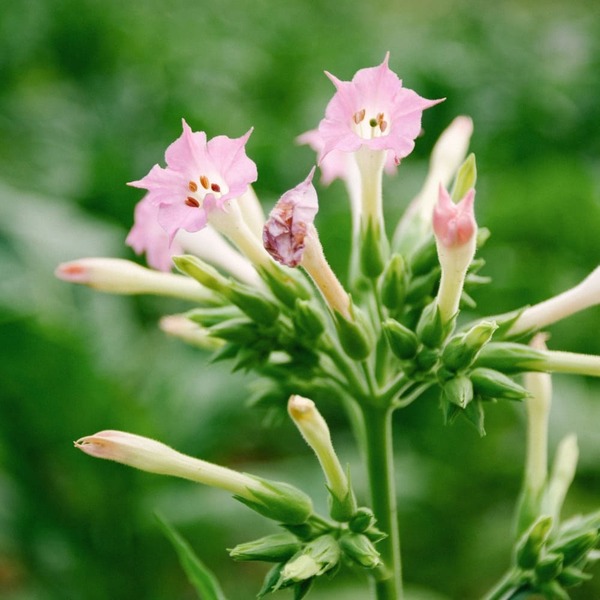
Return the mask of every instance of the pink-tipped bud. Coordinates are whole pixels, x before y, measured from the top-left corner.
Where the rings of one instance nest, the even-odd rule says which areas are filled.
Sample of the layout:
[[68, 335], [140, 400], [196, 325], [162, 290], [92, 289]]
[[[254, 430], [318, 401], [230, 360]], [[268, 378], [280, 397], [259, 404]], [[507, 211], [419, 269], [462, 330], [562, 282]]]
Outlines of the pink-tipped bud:
[[216, 297], [212, 292], [200, 286], [191, 278], [146, 268], [128, 260], [109, 258], [86, 258], [60, 264], [55, 271], [55, 275], [64, 281], [86, 285], [97, 290], [110, 293], [130, 295], [135, 294], [147, 294], [169, 296], [204, 302], [214, 302]]
[[443, 246], [450, 248], [464, 245], [473, 240], [477, 230], [477, 225], [474, 215], [474, 206], [475, 190], [471, 188], [458, 204], [453, 203], [449, 194], [444, 187], [440, 184], [438, 201], [433, 212], [433, 227], [436, 238]]

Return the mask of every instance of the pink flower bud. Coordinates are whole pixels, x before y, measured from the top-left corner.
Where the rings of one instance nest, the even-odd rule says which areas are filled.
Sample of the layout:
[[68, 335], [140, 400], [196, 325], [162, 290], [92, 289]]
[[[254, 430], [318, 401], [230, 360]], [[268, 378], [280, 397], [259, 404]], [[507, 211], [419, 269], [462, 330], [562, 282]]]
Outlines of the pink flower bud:
[[474, 204], [475, 190], [471, 188], [458, 204], [453, 203], [450, 196], [444, 187], [440, 185], [438, 201], [433, 211], [433, 227], [436, 238], [444, 246], [448, 248], [463, 246], [473, 239], [477, 231], [477, 225], [474, 215]]

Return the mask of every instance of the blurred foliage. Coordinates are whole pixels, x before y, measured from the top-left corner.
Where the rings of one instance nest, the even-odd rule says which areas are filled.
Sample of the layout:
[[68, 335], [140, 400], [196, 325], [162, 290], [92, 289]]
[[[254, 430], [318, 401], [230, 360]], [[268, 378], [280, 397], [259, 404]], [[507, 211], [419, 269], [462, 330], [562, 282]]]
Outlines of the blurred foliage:
[[[193, 598], [173, 552], [153, 521], [157, 508], [188, 537], [202, 559], [218, 572], [231, 598], [253, 598], [263, 573], [250, 566], [230, 563], [223, 548], [265, 533], [262, 521], [216, 492], [94, 461], [72, 450], [70, 441], [105, 428], [120, 428], [155, 437], [193, 455], [300, 484], [324, 502], [326, 497], [311, 455], [287, 422], [264, 427], [263, 415], [246, 407], [247, 381], [191, 349], [163, 337], [154, 325], [159, 315], [181, 309], [177, 303], [145, 298], [113, 298], [56, 282], [51, 273], [58, 262], [86, 255], [132, 256], [122, 244], [140, 192], [124, 186], [161, 161], [166, 145], [179, 135], [182, 116], [197, 130], [237, 136], [254, 127], [247, 152], [259, 165], [258, 193], [266, 206], [304, 177], [315, 159], [308, 149], [295, 146], [294, 137], [317, 124], [333, 91], [323, 69], [348, 80], [358, 68], [378, 64], [389, 49], [392, 68], [422, 96], [447, 100], [424, 115], [424, 135], [395, 177], [385, 184], [390, 229], [422, 181], [429, 152], [438, 134], [456, 114], [471, 114], [476, 126], [472, 145], [479, 165], [477, 219], [494, 234], [482, 253], [495, 283], [477, 296], [481, 313], [495, 313], [542, 300], [573, 285], [600, 262], [600, 7], [594, 2], [390, 1], [328, 3], [315, 0], [173, 1], [28, 0], [3, 4], [0, 14], [0, 356], [0, 596], [12, 600], [112, 600]], [[512, 507], [519, 487], [524, 443], [522, 407], [491, 409], [485, 439], [459, 424], [445, 429], [436, 406], [424, 400], [397, 415], [398, 474], [405, 571], [413, 598], [477, 598], [508, 565]], [[599, 508], [600, 490], [599, 385], [591, 379], [556, 377], [551, 443], [572, 429], [579, 433], [582, 459], [566, 512]], [[350, 217], [340, 182], [322, 191], [318, 225], [332, 264], [343, 275]], [[598, 307], [552, 327], [551, 348], [600, 353]], [[354, 464], [353, 477], [360, 486], [362, 471], [336, 406], [324, 406], [342, 456]], [[365, 598], [365, 582], [350, 575], [314, 591], [313, 598]], [[600, 572], [579, 593], [579, 598], [600, 597]]]

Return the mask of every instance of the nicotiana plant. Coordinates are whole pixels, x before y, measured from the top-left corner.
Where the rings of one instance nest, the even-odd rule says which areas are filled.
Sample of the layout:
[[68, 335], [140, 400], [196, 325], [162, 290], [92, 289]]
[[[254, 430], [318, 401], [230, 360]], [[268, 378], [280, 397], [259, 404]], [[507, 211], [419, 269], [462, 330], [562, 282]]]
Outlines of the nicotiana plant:
[[[536, 305], [467, 322], [460, 318], [461, 306], [475, 307], [469, 292], [489, 281], [479, 273], [484, 261], [474, 257], [488, 235], [475, 220], [476, 165], [474, 155], [466, 155], [473, 126], [469, 117], [456, 117], [436, 142], [424, 185], [401, 218], [391, 239], [386, 236], [382, 191], [383, 174], [395, 171], [412, 150], [421, 129], [422, 113], [442, 100], [427, 100], [405, 87], [388, 65], [388, 55], [379, 66], [359, 70], [349, 82], [327, 74], [336, 89], [317, 128], [298, 138], [315, 150], [323, 184], [340, 177], [348, 190], [353, 227], [348, 284], [345, 288], [327, 262], [315, 222], [318, 206], [313, 167], [302, 182], [282, 195], [266, 220], [251, 184], [257, 180], [257, 167], [244, 150], [251, 131], [236, 139], [196, 132], [183, 120], [183, 134], [166, 149], [166, 167], [155, 165], [145, 177], [129, 184], [147, 191], [135, 210], [135, 223], [126, 241], [137, 253], [145, 253], [150, 269], [122, 259], [86, 258], [59, 265], [57, 275], [62, 279], [116, 294], [156, 294], [184, 299], [192, 304], [187, 313], [163, 317], [161, 327], [167, 332], [258, 375], [261, 383], [254, 400], [264, 406], [283, 406], [318, 459], [329, 496], [329, 514], [317, 514], [309, 494], [289, 484], [239, 472], [182, 454], [162, 443], [122, 431], [102, 431], [74, 443], [83, 452], [155, 473], [176, 476], [224, 489], [249, 508], [281, 524], [282, 532], [238, 545], [229, 551], [233, 560], [272, 562], [258, 597], [289, 587], [302, 599], [320, 576], [333, 576], [340, 567], [363, 570], [371, 579], [373, 597], [382, 600], [402, 598], [403, 591], [392, 438], [392, 414], [427, 395], [437, 394], [444, 421], [466, 418], [483, 436], [485, 407], [493, 402], [524, 402], [529, 420], [523, 488], [517, 504], [512, 561], [508, 570], [486, 597], [490, 600], [528, 597], [569, 598], [567, 589], [590, 578], [585, 567], [599, 557], [600, 512], [562, 520], [561, 507], [575, 473], [578, 451], [574, 434], [559, 443], [553, 468], [548, 470], [548, 426], [552, 371], [600, 376], [600, 357], [546, 349], [543, 327], [600, 302], [600, 267], [572, 289]], [[357, 498], [349, 474], [337, 456], [327, 424], [316, 406], [325, 398], [345, 411], [364, 461], [371, 497]], [[220, 585], [173, 529], [164, 525], [194, 583], [205, 599], [224, 598]]]

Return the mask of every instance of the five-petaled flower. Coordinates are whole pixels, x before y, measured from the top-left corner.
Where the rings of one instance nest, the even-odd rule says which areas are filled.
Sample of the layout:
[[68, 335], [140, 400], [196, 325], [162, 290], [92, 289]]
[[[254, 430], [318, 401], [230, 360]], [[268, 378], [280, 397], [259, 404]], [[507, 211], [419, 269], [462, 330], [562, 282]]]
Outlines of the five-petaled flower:
[[422, 98], [412, 90], [403, 87], [402, 82], [388, 66], [389, 52], [379, 66], [359, 70], [350, 82], [340, 80], [329, 73], [326, 73], [336, 87], [336, 92], [326, 108], [325, 118], [320, 122], [318, 130], [323, 142], [322, 159], [335, 150], [354, 152], [365, 146], [373, 150], [389, 150], [393, 152], [397, 164], [413, 150], [415, 138], [420, 134], [422, 111], [442, 101]]
[[210, 211], [222, 208], [227, 200], [240, 197], [257, 178], [256, 164], [245, 154], [245, 145], [252, 130], [240, 138], [232, 139], [225, 136], [218, 136], [208, 141], [205, 132], [193, 132], [183, 119], [183, 134], [167, 148], [165, 155], [167, 167], [154, 166], [147, 175], [138, 181], [130, 182], [132, 186], [148, 190], [147, 200], [158, 207], [158, 223], [167, 233], [171, 242], [180, 229], [192, 232], [198, 231], [206, 225]]

